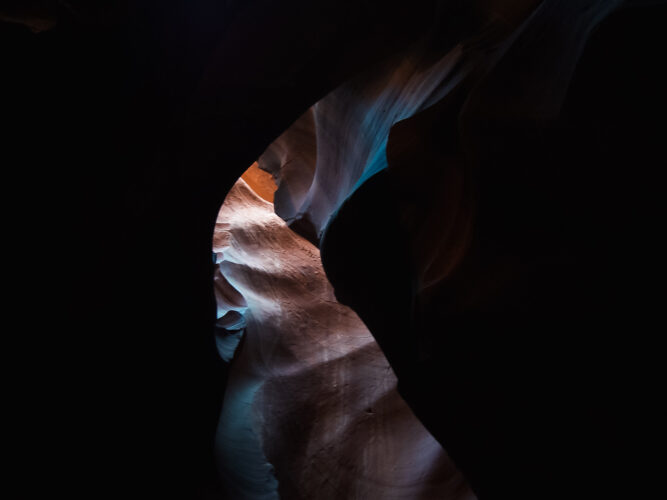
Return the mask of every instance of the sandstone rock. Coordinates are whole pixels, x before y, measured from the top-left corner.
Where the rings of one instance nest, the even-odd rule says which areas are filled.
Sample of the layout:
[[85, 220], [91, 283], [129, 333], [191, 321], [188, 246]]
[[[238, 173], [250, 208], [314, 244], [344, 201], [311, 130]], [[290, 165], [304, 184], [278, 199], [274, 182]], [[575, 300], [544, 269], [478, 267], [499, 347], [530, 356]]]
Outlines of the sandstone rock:
[[[337, 302], [322, 269], [318, 249], [288, 228], [269, 202], [262, 199], [241, 178], [231, 190], [220, 212], [213, 245], [219, 259], [215, 281], [236, 292], [218, 294], [219, 317], [226, 318], [232, 309], [243, 313], [245, 336], [233, 360], [217, 437], [221, 471], [234, 499], [281, 498], [316, 498], [320, 499], [359, 498], [407, 499], [419, 498], [470, 499], [474, 497], [441, 446], [429, 434], [397, 393], [395, 375], [367, 328], [353, 311]], [[225, 358], [229, 349], [220, 350]]]

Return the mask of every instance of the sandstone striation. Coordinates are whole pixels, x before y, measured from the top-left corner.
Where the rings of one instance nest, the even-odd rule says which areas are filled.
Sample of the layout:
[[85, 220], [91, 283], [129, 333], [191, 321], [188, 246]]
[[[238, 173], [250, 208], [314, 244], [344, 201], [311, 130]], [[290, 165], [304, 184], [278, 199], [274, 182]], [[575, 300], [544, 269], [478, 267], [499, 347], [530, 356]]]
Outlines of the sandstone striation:
[[[272, 204], [261, 198], [241, 178], [231, 190], [220, 212], [213, 242], [218, 264], [216, 271], [218, 314], [223, 321], [234, 311], [243, 315], [244, 338], [232, 362], [217, 438], [217, 448], [222, 474], [233, 498], [308, 498], [328, 499], [373, 497], [387, 499], [441, 498], [467, 500], [475, 498], [445, 452], [420, 423], [396, 391], [396, 377], [369, 331], [351, 309], [338, 303], [322, 269], [318, 249], [293, 231], [275, 214]], [[217, 330], [221, 355], [228, 360], [230, 328]]]

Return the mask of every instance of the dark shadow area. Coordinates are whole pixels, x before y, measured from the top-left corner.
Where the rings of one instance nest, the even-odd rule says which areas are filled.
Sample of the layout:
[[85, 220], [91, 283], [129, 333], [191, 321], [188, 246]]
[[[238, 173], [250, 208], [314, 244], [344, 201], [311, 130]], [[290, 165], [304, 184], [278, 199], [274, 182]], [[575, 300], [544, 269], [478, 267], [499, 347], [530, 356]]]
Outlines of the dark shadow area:
[[[38, 33], [14, 22], [0, 22], [4, 186], [3, 213], [7, 278], [11, 409], [20, 443], [13, 461], [29, 465], [24, 485], [26, 499], [64, 492], [68, 498], [225, 498], [213, 461], [213, 438], [227, 373], [215, 350], [211, 237], [217, 211], [228, 189], [265, 148], [311, 105], [343, 81], [412, 43], [434, 16], [434, 1], [349, 3], [190, 0], [125, 2], [111, 17], [82, 15], [58, 2], [55, 27]], [[371, 329], [397, 373], [401, 394], [457, 463], [482, 499], [634, 497], [656, 475], [649, 454], [657, 439], [662, 357], [657, 342], [662, 318], [664, 196], [659, 174], [665, 162], [665, 6], [649, 6], [619, 11], [604, 22], [590, 40], [576, 70], [560, 119], [544, 129], [492, 127], [478, 140], [489, 148], [475, 151], [476, 226], [471, 246], [458, 269], [425, 297], [416, 297], [410, 249], [402, 247], [401, 190], [390, 169], [365, 184], [340, 212], [322, 243], [323, 263], [341, 301], [352, 306]], [[454, 153], [463, 154], [467, 145], [453, 142]]]

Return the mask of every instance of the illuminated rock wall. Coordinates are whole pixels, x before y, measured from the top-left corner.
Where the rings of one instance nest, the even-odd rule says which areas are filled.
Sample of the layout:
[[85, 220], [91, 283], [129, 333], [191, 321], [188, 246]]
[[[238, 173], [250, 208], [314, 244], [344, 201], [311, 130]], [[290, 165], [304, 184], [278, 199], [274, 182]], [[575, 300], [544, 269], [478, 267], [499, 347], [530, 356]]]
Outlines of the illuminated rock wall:
[[321, 267], [318, 249], [288, 228], [284, 221], [274, 214], [273, 205], [259, 196], [241, 179], [230, 192], [220, 212], [213, 243], [218, 263], [216, 275], [219, 324], [218, 337], [221, 354], [226, 360], [240, 328], [246, 331], [233, 360], [216, 442], [221, 471], [234, 499], [273, 498], [311, 499], [370, 498], [397, 499], [431, 498], [471, 500], [473, 495], [441, 446], [429, 435], [396, 391], [396, 377], [369, 331], [351, 309], [338, 303]]

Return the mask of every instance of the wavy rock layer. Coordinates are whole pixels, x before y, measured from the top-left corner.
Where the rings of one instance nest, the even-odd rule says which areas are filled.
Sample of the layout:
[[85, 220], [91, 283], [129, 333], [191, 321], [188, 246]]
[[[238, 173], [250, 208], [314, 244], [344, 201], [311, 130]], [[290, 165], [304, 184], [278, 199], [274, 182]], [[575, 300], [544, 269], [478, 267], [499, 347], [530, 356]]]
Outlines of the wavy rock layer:
[[[308, 499], [372, 498], [395, 499], [435, 498], [470, 500], [474, 497], [440, 445], [431, 437], [397, 393], [395, 375], [367, 328], [353, 311], [337, 302], [321, 267], [318, 249], [292, 231], [275, 213], [272, 204], [260, 198], [243, 180], [239, 180], [228, 196], [220, 212], [214, 242], [218, 265], [216, 274], [219, 327], [232, 312], [243, 312], [246, 335], [233, 361], [218, 432], [218, 451], [222, 472], [234, 498], [281, 498]], [[230, 329], [218, 328], [219, 346], [230, 337]], [[229, 349], [221, 348], [222, 357], [228, 357]], [[274, 479], [268, 462], [276, 469]]]
[[[662, 1], [568, 1], [442, 0], [323, 2], [308, 0], [146, 0], [93, 3], [118, 5], [122, 12], [98, 23], [91, 1], [13, 0], [0, 5], [4, 137], [3, 172], [10, 197], [4, 197], [5, 286], [9, 300], [6, 338], [16, 403], [7, 404], [22, 428], [14, 464], [29, 464], [24, 497], [99, 498], [219, 499], [212, 447], [226, 370], [217, 352], [232, 352], [244, 326], [244, 309], [255, 299], [241, 296], [234, 283], [219, 280], [217, 294], [229, 300], [216, 312], [210, 242], [223, 198], [250, 163], [309, 108], [342, 85], [350, 90], [330, 126], [323, 115], [299, 152], [280, 151], [311, 166], [291, 173], [299, 183], [279, 180], [286, 197], [278, 211], [303, 222], [314, 242], [326, 226], [320, 252], [337, 297], [353, 307], [374, 335], [396, 374], [400, 393], [456, 463], [480, 499], [654, 498], [664, 489], [663, 472], [654, 458], [665, 446], [655, 438], [664, 430], [664, 361], [659, 332], [665, 330], [664, 159], [667, 74], [663, 71], [667, 12]], [[389, 96], [382, 86], [409, 53], [423, 71], [458, 48], [461, 64], [446, 75], [470, 75], [437, 102], [389, 128], [386, 150], [388, 167], [358, 185], [367, 167], [383, 157], [374, 133], [388, 129], [377, 96]], [[354, 165], [356, 155], [330, 149], [349, 164], [327, 174], [308, 158], [334, 147], [343, 137], [367, 165]], [[350, 89], [349, 82], [361, 78], [382, 84], [371, 88], [366, 103], [364, 85]], [[369, 123], [362, 126], [338, 116], [345, 109]], [[39, 294], [45, 276], [58, 293]], [[257, 456], [279, 462], [268, 445]], [[356, 137], [334, 127], [339, 120], [357, 132]], [[401, 96], [395, 101], [418, 103], [417, 97]]]
[[292, 225], [294, 229], [314, 242], [318, 242], [329, 219], [347, 197], [364, 181], [386, 167], [386, 148], [390, 128], [396, 123], [437, 102], [461, 80], [462, 74], [452, 75], [452, 71], [461, 60], [460, 46], [433, 61], [433, 56], [421, 45], [390, 60], [343, 85], [313, 106], [269, 147], [259, 159], [259, 167], [273, 174], [279, 187], [276, 193], [276, 213]]
[[[464, 20], [451, 39], [437, 35], [448, 31], [446, 14], [416, 44], [340, 86], [312, 107], [278, 142], [282, 155], [273, 154], [275, 144], [258, 163], [276, 176], [279, 189], [297, 205], [295, 229], [320, 245], [324, 267], [339, 300], [357, 312], [378, 342], [396, 374], [401, 395], [456, 462], [481, 498], [584, 498], [627, 494], [635, 488], [632, 479], [615, 486], [608, 478], [627, 475], [628, 463], [616, 459], [616, 443], [623, 443], [623, 455], [635, 456], [640, 442], [630, 416], [636, 404], [648, 415], [651, 398], [627, 390], [626, 349], [606, 336], [614, 318], [634, 332], [649, 295], [633, 295], [643, 271], [618, 274], [619, 263], [632, 253], [629, 241], [642, 241], [641, 254], [656, 246], [652, 235], [658, 220], [651, 215], [665, 212], [652, 195], [626, 206], [619, 202], [619, 193], [628, 193], [627, 169], [641, 153], [644, 166], [663, 156], [650, 126], [635, 129], [647, 112], [635, 104], [642, 87], [651, 88], [655, 100], [659, 92], [608, 58], [605, 44], [622, 54], [617, 41], [636, 20], [621, 7], [633, 2], [590, 0], [575, 2], [548, 0], [540, 2], [472, 2], [457, 19]], [[306, 142], [317, 158], [303, 168], [307, 182], [294, 183], [295, 174], [280, 176]], [[638, 386], [655, 377], [645, 373], [636, 377]], [[313, 132], [305, 140], [304, 125], [311, 119]], [[651, 143], [652, 155], [639, 145]], [[619, 413], [618, 400], [628, 410]]]

